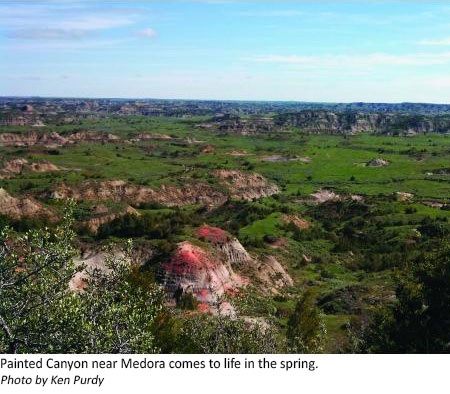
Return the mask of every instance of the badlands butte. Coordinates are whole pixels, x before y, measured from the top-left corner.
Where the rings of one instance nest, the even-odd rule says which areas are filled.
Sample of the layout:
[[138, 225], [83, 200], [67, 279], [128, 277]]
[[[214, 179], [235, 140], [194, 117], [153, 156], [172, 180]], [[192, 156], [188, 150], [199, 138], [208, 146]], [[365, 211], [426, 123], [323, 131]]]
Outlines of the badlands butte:
[[[340, 351], [349, 343], [347, 324], [362, 320], [372, 309], [395, 301], [393, 274], [404, 261], [411, 261], [435, 240], [449, 237], [450, 150], [449, 146], [450, 108], [435, 105], [341, 104], [267, 103], [35, 99], [3, 98], [0, 119], [0, 225], [10, 225], [17, 233], [44, 226], [53, 227], [60, 222], [67, 199], [76, 201], [74, 215], [78, 250], [77, 263], [104, 269], [106, 254], [101, 247], [113, 240], [116, 254], [121, 254], [121, 246], [130, 238], [134, 239], [133, 261], [141, 272], [148, 273], [166, 290], [168, 304], [175, 309], [204, 313], [235, 315], [241, 299], [247, 300], [243, 312], [247, 319], [274, 325], [283, 333], [299, 294], [313, 289], [316, 304], [323, 314], [328, 333], [326, 351]], [[86, 273], [80, 272], [70, 282], [71, 291], [83, 291]]]

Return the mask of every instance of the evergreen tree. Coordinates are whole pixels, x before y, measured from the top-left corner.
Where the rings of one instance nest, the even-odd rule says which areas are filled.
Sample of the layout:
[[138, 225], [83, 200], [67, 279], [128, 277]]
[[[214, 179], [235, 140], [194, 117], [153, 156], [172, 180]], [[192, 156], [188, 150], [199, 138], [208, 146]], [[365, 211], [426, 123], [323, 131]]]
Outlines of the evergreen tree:
[[287, 343], [289, 351], [295, 353], [320, 353], [323, 349], [326, 334], [326, 330], [319, 310], [315, 304], [315, 298], [312, 291], [307, 291], [297, 302], [296, 306], [288, 321], [287, 328]]

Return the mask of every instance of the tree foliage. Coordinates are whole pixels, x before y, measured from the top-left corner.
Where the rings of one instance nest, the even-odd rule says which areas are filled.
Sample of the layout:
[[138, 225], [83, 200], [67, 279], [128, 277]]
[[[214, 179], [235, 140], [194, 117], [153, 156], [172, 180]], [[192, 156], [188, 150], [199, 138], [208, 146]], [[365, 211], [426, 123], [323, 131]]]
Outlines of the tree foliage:
[[69, 283], [76, 273], [86, 268], [73, 264], [74, 251], [72, 244], [75, 235], [72, 229], [72, 216], [70, 210], [65, 216], [63, 223], [53, 233], [45, 229], [32, 231], [16, 238], [9, 229], [2, 230], [0, 244], [0, 351], [10, 353], [151, 353], [159, 350], [154, 343], [152, 326], [162, 307], [162, 293], [156, 284], [150, 282], [145, 286], [133, 281], [133, 266], [127, 253], [122, 257], [111, 256], [106, 260], [107, 270], [95, 268], [84, 272], [86, 285], [82, 291], [76, 292], [69, 290]]
[[362, 351], [377, 353], [448, 353], [450, 349], [450, 248], [448, 244], [441, 244], [436, 250], [424, 255], [412, 264], [408, 264], [400, 278], [396, 291], [397, 302], [393, 305], [385, 307], [376, 313], [371, 324], [363, 334]]
[[294, 310], [289, 318], [287, 325], [287, 343], [289, 351], [295, 353], [320, 353], [323, 349], [326, 333], [326, 329], [319, 310], [315, 304], [315, 298], [312, 291], [306, 291], [300, 299], [298, 300]]
[[260, 322], [247, 320], [240, 316], [235, 317], [219, 314], [215, 316], [201, 313], [194, 316], [187, 317], [184, 323], [184, 328], [178, 343], [183, 344], [178, 351], [184, 353], [232, 354], [263, 354], [276, 353], [280, 352], [280, 345], [275, 330], [269, 325], [261, 324]]
[[9, 228], [3, 229], [0, 236], [0, 351], [11, 353], [59, 351], [64, 350], [57, 346], [70, 313], [62, 313], [62, 307], [68, 303], [68, 282], [78, 270], [72, 262], [74, 250], [71, 245], [74, 234], [71, 228], [71, 214], [66, 214], [63, 224], [52, 234], [46, 229], [30, 231], [16, 239]]

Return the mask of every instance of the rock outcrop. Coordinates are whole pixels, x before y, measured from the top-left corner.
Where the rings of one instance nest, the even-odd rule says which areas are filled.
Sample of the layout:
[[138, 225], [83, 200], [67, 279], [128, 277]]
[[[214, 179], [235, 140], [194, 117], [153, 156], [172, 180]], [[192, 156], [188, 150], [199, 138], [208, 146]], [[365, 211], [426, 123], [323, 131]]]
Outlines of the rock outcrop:
[[367, 168], [368, 167], [380, 167], [389, 165], [389, 163], [388, 161], [381, 158], [375, 158], [366, 163]]
[[275, 256], [268, 256], [264, 258], [256, 261], [255, 273], [257, 277], [263, 284], [263, 288], [267, 293], [275, 295], [280, 292], [277, 290], [287, 287], [293, 286], [294, 283], [292, 279], [281, 264], [276, 258]]
[[201, 152], [205, 154], [214, 152], [216, 150], [215, 146], [211, 145], [208, 145], [202, 149]]
[[83, 131], [77, 132], [69, 135], [68, 140], [72, 142], [115, 142], [120, 140], [120, 137], [110, 133], [100, 133], [93, 131]]
[[415, 197], [414, 196], [412, 193], [402, 192], [396, 192], [396, 195], [399, 201], [406, 201], [410, 200]]
[[332, 191], [324, 189], [321, 189], [316, 192], [311, 194], [311, 195], [316, 203], [319, 204], [332, 200], [336, 201], [341, 199], [341, 196], [337, 194]]
[[34, 218], [39, 217], [45, 217], [51, 220], [55, 220], [56, 215], [42, 204], [32, 198], [28, 197], [14, 197], [9, 194], [4, 188], [0, 188], [0, 213], [8, 216], [14, 219], [21, 219], [25, 217], [30, 217]]
[[306, 220], [295, 215], [284, 215], [282, 219], [284, 222], [288, 223], [292, 223], [301, 229], [305, 229], [309, 228], [311, 224]]
[[139, 216], [140, 214], [137, 210], [129, 206], [122, 210], [117, 212], [110, 212], [108, 208], [104, 204], [100, 204], [95, 206], [92, 212], [92, 217], [88, 220], [80, 223], [82, 226], [86, 227], [89, 231], [93, 235], [97, 234], [100, 227], [105, 224], [109, 223], [115, 219], [128, 214]]
[[96, 269], [107, 272], [108, 268], [107, 262], [109, 258], [127, 258], [128, 261], [136, 266], [142, 266], [151, 255], [152, 251], [148, 249], [144, 249], [137, 247], [133, 249], [130, 256], [126, 256], [124, 252], [120, 248], [116, 248], [108, 252], [103, 250], [99, 247], [95, 248], [89, 247], [80, 251], [80, 255], [74, 259], [74, 263], [79, 266], [80, 264], [85, 268], [76, 274], [69, 283], [69, 288], [74, 291], [82, 291], [86, 285], [86, 279], [89, 274], [89, 271]]
[[446, 133], [450, 133], [450, 118], [445, 116], [434, 116], [416, 115], [393, 113], [373, 113], [349, 111], [344, 111], [338, 112], [322, 110], [306, 110], [298, 112], [277, 115], [274, 119], [274, 124], [280, 127], [294, 127], [301, 128], [311, 133], [352, 134], [363, 132], [374, 132], [389, 133], [400, 132], [408, 134], [431, 132]]
[[266, 293], [273, 294], [277, 294], [281, 288], [293, 285], [293, 280], [274, 256], [269, 256], [255, 257], [251, 256], [237, 238], [230, 235], [223, 230], [206, 225], [204, 225], [197, 230], [197, 235], [202, 239], [206, 240], [215, 247], [222, 257], [230, 266], [244, 273], [251, 278], [255, 278], [260, 284], [259, 288]]
[[272, 162], [276, 163], [281, 162], [286, 162], [299, 161], [303, 163], [308, 163], [312, 161], [312, 159], [308, 157], [296, 157], [298, 156], [291, 157], [279, 155], [270, 155], [268, 156], [264, 156], [262, 157], [262, 161], [267, 162]]
[[213, 119], [218, 123], [217, 131], [223, 133], [235, 133], [243, 135], [250, 135], [264, 133], [269, 133], [275, 131], [274, 122], [273, 117], [263, 117], [243, 118], [236, 116], [225, 115], [224, 117], [217, 118]]
[[[171, 261], [161, 263], [160, 280], [172, 294], [179, 291], [192, 293], [200, 303], [202, 310], [210, 310], [226, 295], [233, 296], [249, 283], [248, 277], [253, 277], [263, 292], [277, 295], [279, 289], [293, 284], [292, 278], [288, 275], [280, 263], [272, 256], [267, 256], [261, 259], [253, 258], [245, 249], [237, 238], [233, 237], [221, 229], [205, 225], [197, 229], [197, 237], [206, 244], [199, 245], [186, 241], [179, 243]], [[237, 269], [249, 276], [245, 277], [236, 273]]]
[[252, 257], [248, 253], [242, 245], [237, 238], [231, 238], [224, 242], [218, 244], [218, 247], [225, 258], [229, 263], [235, 266], [243, 266], [248, 263], [252, 263], [253, 261]]
[[0, 133], [0, 146], [31, 146], [35, 145], [50, 146], [60, 146], [64, 145], [69, 141], [55, 132], [51, 133], [40, 133], [32, 132], [30, 133]]
[[226, 155], [233, 156], [244, 156], [248, 154], [246, 150], [242, 149], [240, 150], [236, 150], [225, 153]]
[[169, 140], [173, 138], [171, 136], [167, 134], [153, 133], [140, 133], [133, 137], [134, 138], [138, 140]]
[[186, 182], [183, 186], [177, 187], [170, 185], [161, 185], [158, 191], [145, 186], [130, 184], [121, 180], [96, 182], [90, 181], [74, 186], [63, 185], [54, 189], [50, 194], [50, 198], [61, 199], [73, 198], [78, 201], [91, 201], [108, 200], [112, 201], [134, 203], [157, 202], [167, 206], [176, 206], [204, 204], [210, 207], [216, 207], [222, 205], [229, 196], [246, 200], [273, 195], [279, 191], [277, 186], [268, 182], [265, 178], [258, 174], [246, 174], [239, 171], [219, 170], [212, 174], [222, 180], [222, 184], [230, 191], [227, 195], [208, 184], [202, 183], [192, 183]]
[[14, 159], [3, 163], [4, 167], [0, 169], [1, 172], [8, 173], [20, 174], [24, 172], [35, 172], [39, 173], [52, 172], [56, 172], [61, 170], [60, 168], [53, 164], [47, 161], [34, 162], [30, 163], [25, 159], [19, 159]]
[[35, 132], [19, 133], [0, 133], [0, 146], [32, 146], [37, 145], [49, 147], [58, 147], [83, 141], [88, 142], [116, 142], [120, 140], [120, 137], [110, 133], [101, 133], [93, 131], [80, 131], [82, 132], [77, 132], [64, 137], [55, 132], [49, 133], [39, 133]]
[[221, 133], [234, 133], [244, 135], [262, 134], [276, 132], [288, 132], [295, 128], [299, 128], [311, 133], [350, 134], [354, 134], [362, 132], [401, 133], [408, 135], [429, 132], [450, 133], [450, 117], [446, 115], [431, 115], [388, 112], [359, 112], [355, 110], [342, 110], [306, 109], [296, 112], [282, 113], [272, 117], [241, 117], [237, 115], [222, 114], [213, 118], [213, 122], [204, 123], [197, 126]]
[[217, 170], [213, 172], [213, 176], [214, 176], [222, 180], [221, 182], [230, 192], [232, 197], [245, 200], [251, 200], [270, 196], [279, 192], [279, 189], [276, 185], [269, 182], [261, 175], [256, 173], [246, 173], [236, 170]]
[[121, 180], [116, 180], [112, 181], [95, 182], [89, 181], [76, 186], [71, 186], [63, 185], [57, 188], [51, 193], [50, 198], [62, 199], [72, 198], [78, 201], [89, 201], [110, 200], [110, 201], [135, 203], [156, 202], [169, 206], [178, 206], [200, 204], [205, 204], [209, 206], [217, 206], [223, 204], [226, 200], [226, 196], [209, 185], [201, 183], [191, 184], [186, 184], [181, 187], [162, 185], [158, 191], [156, 191], [146, 186], [134, 185]]
[[200, 303], [212, 306], [221, 300], [224, 295], [232, 295], [237, 293], [239, 289], [246, 285], [247, 280], [236, 274], [229, 263], [221, 258], [214, 249], [205, 248], [195, 245], [187, 241], [178, 244], [177, 248], [171, 260], [162, 264], [162, 273], [160, 277], [162, 282], [169, 292], [175, 294], [175, 292], [181, 290], [185, 293], [192, 293]]

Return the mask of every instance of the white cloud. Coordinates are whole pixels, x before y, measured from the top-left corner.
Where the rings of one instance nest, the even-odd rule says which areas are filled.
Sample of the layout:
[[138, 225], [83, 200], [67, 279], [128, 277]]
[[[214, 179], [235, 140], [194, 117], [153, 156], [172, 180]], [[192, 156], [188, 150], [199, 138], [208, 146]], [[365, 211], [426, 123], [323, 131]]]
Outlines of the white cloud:
[[432, 40], [428, 39], [423, 40], [416, 42], [420, 45], [429, 46], [450, 46], [450, 37], [445, 37], [447, 38], [437, 39]]
[[[129, 46], [130, 40], [129, 38], [117, 39], [97, 39], [99, 38], [91, 39], [64, 39], [48, 39], [24, 40], [14, 45], [15, 50], [28, 51], [57, 50], [63, 51], [92, 50], [101, 50], [114, 49], [116, 50], [125, 48]], [[0, 46], [0, 50], [7, 48], [9, 48]]]
[[133, 24], [134, 20], [129, 17], [121, 17], [113, 16], [105, 17], [91, 16], [87, 16], [79, 19], [70, 20], [61, 22], [61, 26], [66, 29], [83, 30], [98, 30], [109, 29], [117, 27], [121, 27]]
[[99, 10], [98, 8], [82, 4], [63, 3], [53, 4], [10, 5], [0, 5], [0, 24], [6, 31], [6, 37], [18, 39], [51, 40], [68, 40], [91, 36], [92, 32], [130, 26], [139, 22], [144, 14], [144, 9], [117, 7], [112, 7]]
[[142, 29], [137, 32], [138, 36], [146, 38], [152, 38], [157, 36], [157, 31], [151, 28], [145, 28], [143, 29]]
[[33, 40], [65, 40], [78, 39], [83, 38], [90, 35], [90, 32], [86, 30], [74, 29], [67, 30], [63, 29], [52, 29], [30, 28], [28, 29], [21, 29], [13, 31], [8, 34], [8, 37], [20, 39]]
[[393, 66], [423, 66], [444, 65], [450, 63], [450, 52], [444, 52], [440, 53], [417, 53], [401, 55], [395, 55], [383, 53], [375, 53], [364, 55], [329, 55], [313, 56], [291, 55], [268, 55], [253, 57], [254, 61], [265, 63], [274, 63], [290, 65], [296, 65], [306, 67], [320, 67], [325, 68], [340, 67], [344, 66], [349, 67]]

